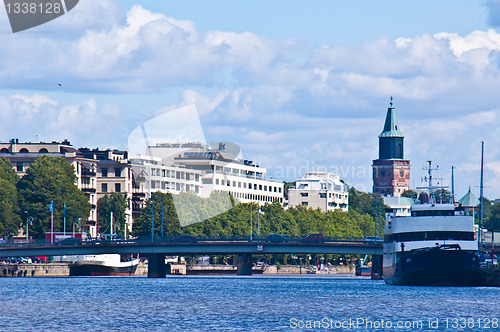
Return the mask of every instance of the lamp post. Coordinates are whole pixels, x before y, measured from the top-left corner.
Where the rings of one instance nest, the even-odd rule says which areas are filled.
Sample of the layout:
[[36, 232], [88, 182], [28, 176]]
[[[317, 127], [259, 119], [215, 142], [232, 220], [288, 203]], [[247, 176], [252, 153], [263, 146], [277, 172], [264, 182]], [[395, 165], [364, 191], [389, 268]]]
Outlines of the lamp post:
[[34, 219], [33, 217], [29, 216], [27, 217], [26, 226], [26, 239], [29, 240], [29, 225], [32, 225], [32, 223]]
[[253, 230], [253, 222], [252, 218], [253, 212], [253, 205], [252, 203], [250, 218], [250, 242], [252, 242], [253, 238], [252, 234]]

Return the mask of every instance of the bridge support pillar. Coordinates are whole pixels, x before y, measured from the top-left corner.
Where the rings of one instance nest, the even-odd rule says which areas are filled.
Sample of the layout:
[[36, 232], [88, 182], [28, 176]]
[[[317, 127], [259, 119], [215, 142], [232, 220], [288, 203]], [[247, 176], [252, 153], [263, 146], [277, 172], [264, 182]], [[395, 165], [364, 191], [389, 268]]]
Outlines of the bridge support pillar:
[[252, 269], [253, 263], [251, 254], [239, 254], [237, 258], [237, 275], [252, 275]]
[[166, 274], [165, 255], [163, 254], [151, 253], [150, 255], [149, 253], [148, 264], [148, 278], [166, 278]]
[[378, 280], [382, 279], [383, 273], [383, 268], [382, 270], [383, 264], [383, 256], [381, 255], [372, 255], [372, 262], [371, 275], [371, 279]]

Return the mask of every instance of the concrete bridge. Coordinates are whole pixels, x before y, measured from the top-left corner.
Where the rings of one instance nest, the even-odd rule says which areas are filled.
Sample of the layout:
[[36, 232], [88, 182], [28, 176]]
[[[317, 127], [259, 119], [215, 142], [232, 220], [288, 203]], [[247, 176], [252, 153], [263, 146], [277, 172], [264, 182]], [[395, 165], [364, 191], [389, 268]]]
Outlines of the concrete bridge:
[[240, 241], [218, 240], [200, 240], [191, 242], [135, 241], [90, 241], [75, 245], [59, 244], [36, 244], [32, 243], [22, 244], [3, 244], [0, 248], [0, 257], [47, 256], [97, 254], [140, 254], [148, 256], [148, 277], [166, 277], [165, 255], [222, 255], [229, 254], [238, 256], [238, 275], [251, 275], [253, 262], [252, 255], [282, 254], [355, 254], [382, 256], [382, 244], [350, 240], [338, 240], [310, 243], [298, 241], [277, 242], [238, 240]]

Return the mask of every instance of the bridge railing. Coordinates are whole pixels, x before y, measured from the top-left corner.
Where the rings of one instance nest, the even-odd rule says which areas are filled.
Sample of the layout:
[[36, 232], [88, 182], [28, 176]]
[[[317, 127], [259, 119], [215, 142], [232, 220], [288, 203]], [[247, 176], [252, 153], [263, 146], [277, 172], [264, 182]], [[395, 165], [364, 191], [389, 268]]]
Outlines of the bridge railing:
[[[175, 236], [169, 235], [153, 237], [153, 243], [157, 244], [166, 243], [180, 243], [178, 242], [189, 243], [210, 241], [229, 242], [283, 243], [294, 242], [327, 242], [350, 243], [366, 243], [363, 238], [355, 237], [325, 237], [319, 241], [311, 241], [305, 240], [305, 236], [286, 236], [280, 237], [258, 236], [254, 236], [250, 239], [250, 235], [217, 235], [213, 236], [199, 235], [177, 235]], [[110, 244], [119, 244], [121, 243], [128, 244], [132, 242], [137, 243], [151, 243], [151, 236], [141, 236], [139, 237], [133, 237], [126, 239], [89, 239], [81, 241], [59, 241], [52, 244], [44, 239], [32, 239], [21, 242], [8, 242], [0, 243], [0, 249], [3, 247], [15, 247], [20, 246], [24, 247], [31, 246], [47, 246], [49, 245], [60, 246]]]

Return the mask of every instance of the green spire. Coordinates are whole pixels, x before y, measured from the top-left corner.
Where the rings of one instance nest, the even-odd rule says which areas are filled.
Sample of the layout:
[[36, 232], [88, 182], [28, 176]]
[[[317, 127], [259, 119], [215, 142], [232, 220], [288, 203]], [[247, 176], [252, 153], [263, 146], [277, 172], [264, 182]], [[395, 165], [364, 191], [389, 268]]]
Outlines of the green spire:
[[404, 136], [399, 130], [399, 126], [397, 120], [395, 109], [393, 106], [393, 98], [391, 95], [390, 102], [390, 106], [388, 110], [383, 131], [382, 132], [379, 136], [380, 137], [404, 137]]
[[460, 204], [464, 207], [475, 207], [479, 205], [479, 200], [471, 193], [471, 189], [469, 185], [469, 190], [467, 194], [462, 197], [459, 201]]

